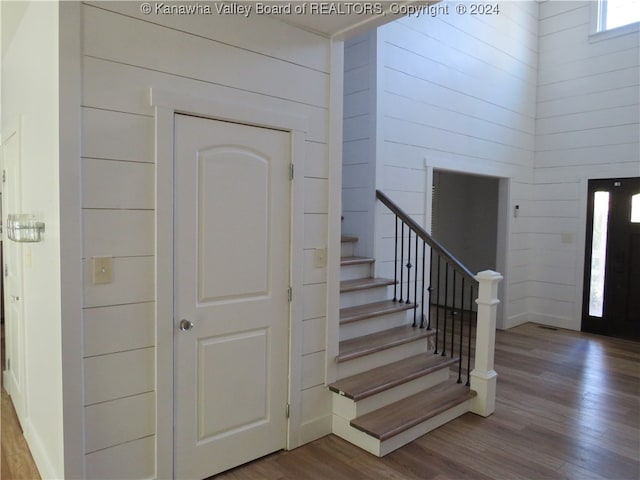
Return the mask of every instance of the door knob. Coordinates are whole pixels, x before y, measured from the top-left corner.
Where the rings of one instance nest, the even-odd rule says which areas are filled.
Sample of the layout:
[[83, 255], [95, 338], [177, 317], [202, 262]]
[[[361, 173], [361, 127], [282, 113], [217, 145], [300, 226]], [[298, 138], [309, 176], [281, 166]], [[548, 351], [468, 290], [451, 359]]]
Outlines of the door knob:
[[190, 321], [186, 319], [182, 319], [179, 323], [179, 329], [182, 331], [191, 331], [194, 326], [194, 324]]

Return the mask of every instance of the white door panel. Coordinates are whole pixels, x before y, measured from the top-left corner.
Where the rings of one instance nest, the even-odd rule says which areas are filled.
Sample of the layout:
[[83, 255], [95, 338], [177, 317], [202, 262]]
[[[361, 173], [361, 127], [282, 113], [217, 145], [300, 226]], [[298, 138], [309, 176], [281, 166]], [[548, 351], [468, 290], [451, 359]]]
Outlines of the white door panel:
[[287, 292], [289, 286], [290, 186], [288, 175], [290, 160], [290, 136], [285, 132], [177, 114], [175, 137], [175, 246], [174, 263], [175, 321], [185, 320], [194, 326], [188, 331], [175, 330], [175, 473], [177, 478], [204, 478], [285, 447], [288, 362], [289, 307]]

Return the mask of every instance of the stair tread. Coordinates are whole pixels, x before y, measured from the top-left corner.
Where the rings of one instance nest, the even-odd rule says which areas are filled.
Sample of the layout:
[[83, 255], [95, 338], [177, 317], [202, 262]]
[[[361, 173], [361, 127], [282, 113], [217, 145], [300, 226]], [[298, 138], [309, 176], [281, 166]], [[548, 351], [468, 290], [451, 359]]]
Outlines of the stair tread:
[[382, 441], [386, 440], [430, 419], [463, 402], [476, 396], [476, 392], [470, 389], [463, 384], [458, 384], [450, 381], [438, 385], [359, 417], [355, 418], [350, 422], [351, 426], [368, 434]]
[[363, 290], [380, 287], [394, 285], [396, 282], [393, 280], [385, 278], [375, 278], [369, 277], [359, 279], [342, 281], [340, 284], [340, 291], [341, 293], [353, 291]]
[[358, 241], [360, 239], [356, 236], [350, 235], [341, 235], [341, 243], [354, 243]]
[[377, 316], [413, 309], [416, 304], [400, 302], [391, 300], [386, 300], [377, 302], [354, 306], [340, 309], [340, 325], [345, 324]]
[[436, 355], [431, 352], [426, 352], [349, 377], [337, 381], [329, 385], [330, 390], [353, 400], [358, 401], [428, 374], [456, 363], [459, 359], [446, 356]]
[[435, 330], [428, 330], [424, 328], [413, 327], [410, 325], [405, 325], [363, 336], [339, 342], [339, 353], [336, 359], [339, 363], [400, 345], [420, 339], [426, 338], [435, 334]]
[[370, 263], [370, 264], [375, 262], [376, 261], [372, 258], [356, 256], [351, 256], [347, 257], [341, 257], [341, 265], [352, 265]]

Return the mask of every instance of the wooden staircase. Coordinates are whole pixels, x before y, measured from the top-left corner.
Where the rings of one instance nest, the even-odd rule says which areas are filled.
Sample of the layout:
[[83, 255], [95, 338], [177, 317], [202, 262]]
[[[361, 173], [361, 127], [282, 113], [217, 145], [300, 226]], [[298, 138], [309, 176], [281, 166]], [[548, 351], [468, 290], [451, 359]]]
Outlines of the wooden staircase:
[[412, 326], [414, 304], [392, 300], [394, 280], [371, 276], [375, 259], [354, 256], [354, 245], [358, 238], [351, 236], [342, 236], [340, 332], [339, 353], [336, 359], [338, 380], [328, 386], [333, 394], [333, 433], [378, 456], [383, 456], [415, 439], [471, 410], [471, 404], [476, 392], [450, 378], [450, 369], [459, 359], [435, 354], [430, 346], [436, 330]]

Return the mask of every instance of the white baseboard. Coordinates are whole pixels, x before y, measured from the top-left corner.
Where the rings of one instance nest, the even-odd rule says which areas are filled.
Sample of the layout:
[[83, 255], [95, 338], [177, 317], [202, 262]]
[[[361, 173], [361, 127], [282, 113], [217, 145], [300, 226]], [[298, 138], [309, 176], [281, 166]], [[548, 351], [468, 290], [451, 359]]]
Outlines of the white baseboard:
[[36, 466], [39, 471], [41, 478], [46, 479], [63, 479], [64, 477], [63, 472], [57, 472], [53, 466], [47, 451], [44, 445], [29, 419], [28, 419], [22, 423], [23, 433]]
[[565, 317], [561, 317], [531, 312], [528, 314], [529, 318], [529, 322], [536, 323], [548, 326], [564, 329], [577, 331], [581, 331], [581, 320], [579, 319]]
[[501, 330], [506, 330], [529, 322], [529, 313], [525, 312], [506, 318], [506, 321], [498, 328]]
[[577, 331], [581, 331], [581, 320], [572, 318], [556, 316], [532, 312], [525, 312], [508, 318], [505, 325], [501, 326], [506, 330], [527, 323], [535, 323], [547, 326], [564, 329]]

